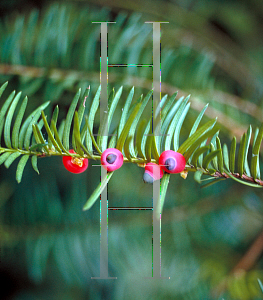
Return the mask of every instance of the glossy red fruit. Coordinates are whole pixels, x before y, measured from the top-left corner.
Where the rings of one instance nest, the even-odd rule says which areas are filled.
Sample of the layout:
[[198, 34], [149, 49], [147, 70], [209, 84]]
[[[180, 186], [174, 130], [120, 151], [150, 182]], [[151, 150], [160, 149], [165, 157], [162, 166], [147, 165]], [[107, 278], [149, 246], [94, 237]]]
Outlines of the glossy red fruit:
[[[84, 158], [80, 158], [68, 156], [63, 156], [62, 160], [65, 167], [69, 172], [75, 173], [75, 174], [84, 172], [87, 169], [88, 165], [88, 159]], [[71, 150], [70, 148], [69, 153], [75, 153], [75, 152], [72, 148]]]
[[117, 149], [113, 148], [108, 148], [102, 153], [101, 158], [101, 163], [106, 170], [110, 172], [114, 171], [118, 169], [122, 166], [123, 162], [123, 156], [121, 152]]
[[143, 181], [146, 183], [153, 183], [155, 180], [160, 179], [163, 177], [163, 171], [160, 167], [160, 166], [154, 163], [147, 163], [145, 167], [145, 172], [143, 177]]
[[160, 154], [159, 163], [160, 166], [165, 172], [170, 173], [179, 173], [183, 171], [185, 169], [186, 161], [184, 157], [181, 153], [176, 152], [172, 150], [169, 150], [162, 152], [161, 156]]

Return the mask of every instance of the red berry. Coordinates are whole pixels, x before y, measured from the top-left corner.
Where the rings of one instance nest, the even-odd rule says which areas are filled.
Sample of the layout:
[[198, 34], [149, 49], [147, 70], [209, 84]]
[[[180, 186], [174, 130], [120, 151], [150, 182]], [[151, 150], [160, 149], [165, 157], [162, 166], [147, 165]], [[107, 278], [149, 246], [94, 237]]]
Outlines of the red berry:
[[[62, 160], [63, 160], [64, 167], [70, 172], [75, 173], [75, 174], [84, 172], [87, 169], [88, 165], [88, 159], [84, 158], [80, 158], [68, 156], [63, 156]], [[70, 152], [68, 153], [74, 153], [76, 152], [72, 149], [68, 151]]]
[[186, 161], [184, 157], [181, 153], [176, 152], [172, 150], [168, 150], [161, 153], [159, 160], [159, 164], [164, 171], [168, 173], [179, 173], [183, 171], [185, 169]]
[[160, 167], [160, 166], [154, 163], [147, 163], [145, 167], [145, 172], [143, 178], [144, 182], [151, 183], [154, 181], [163, 177], [163, 171]]
[[117, 149], [113, 148], [108, 148], [102, 153], [101, 158], [101, 163], [106, 170], [110, 172], [114, 171], [118, 169], [122, 166], [123, 162], [123, 156], [121, 152]]

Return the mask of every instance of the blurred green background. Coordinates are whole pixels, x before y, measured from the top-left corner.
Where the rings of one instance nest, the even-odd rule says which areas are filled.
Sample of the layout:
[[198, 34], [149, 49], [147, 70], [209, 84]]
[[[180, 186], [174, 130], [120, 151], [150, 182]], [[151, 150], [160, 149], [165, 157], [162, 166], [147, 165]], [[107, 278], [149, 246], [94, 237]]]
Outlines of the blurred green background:
[[[152, 214], [148, 211], [109, 211], [108, 243], [109, 247], [109, 276], [118, 277], [118, 280], [90, 280], [99, 275], [100, 218], [98, 201], [88, 212], [81, 211], [85, 201], [100, 182], [99, 168], [91, 167], [81, 175], [71, 174], [64, 169], [60, 158], [39, 158], [39, 176], [27, 165], [20, 185], [15, 182], [16, 164], [7, 169], [0, 165], [0, 226], [1, 260], [0, 267], [1, 299], [217, 299], [263, 299], [258, 279], [263, 282], [262, 238], [263, 216], [262, 190], [241, 185], [229, 179], [203, 189], [195, 182], [191, 173], [186, 180], [177, 175], [171, 177], [162, 218], [162, 276], [172, 279], [148, 280], [143, 276], [151, 276], [151, 262]], [[65, 116], [74, 95], [80, 86], [83, 92], [90, 84], [92, 96], [99, 86], [100, 26], [93, 21], [116, 21], [108, 26], [108, 47], [109, 63], [150, 64], [152, 59], [152, 26], [144, 21], [169, 21], [161, 26], [162, 93], [171, 94], [178, 90], [179, 96], [191, 94], [191, 109], [182, 129], [182, 141], [187, 135], [196, 117], [206, 103], [210, 103], [205, 119], [217, 117], [221, 127], [221, 140], [229, 144], [234, 134], [238, 140], [250, 123], [254, 130], [263, 120], [263, 4], [261, 0], [221, 1], [196, 0], [144, 1], [59, 1], [1, 0], [0, 5], [0, 85], [8, 80], [9, 84], [0, 104], [13, 89], [29, 96], [27, 114], [46, 100], [52, 101], [46, 111], [49, 118], [55, 106], [59, 103], [61, 120]], [[108, 187], [109, 206], [152, 206], [152, 186], [142, 183], [143, 169], [131, 164], [125, 164], [112, 178]], [[109, 68], [109, 87], [117, 89], [123, 85], [125, 95], [134, 84], [136, 97], [152, 88], [152, 77], [151, 68]], [[241, 264], [243, 271], [233, 273], [240, 259], [249, 257], [249, 264]], [[119, 115], [124, 104], [120, 102]], [[99, 114], [95, 124], [99, 123]]]

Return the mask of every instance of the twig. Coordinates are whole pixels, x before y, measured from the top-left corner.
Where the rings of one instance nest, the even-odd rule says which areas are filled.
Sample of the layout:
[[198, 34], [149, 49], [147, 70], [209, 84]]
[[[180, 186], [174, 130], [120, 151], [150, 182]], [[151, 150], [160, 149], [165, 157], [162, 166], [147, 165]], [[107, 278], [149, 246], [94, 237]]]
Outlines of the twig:
[[[263, 186], [263, 181], [259, 179], [255, 179], [252, 177], [248, 176], [244, 174], [241, 177], [240, 174], [236, 173], [232, 173], [230, 174], [236, 178], [241, 179], [243, 179], [250, 182], [258, 184], [262, 186]], [[222, 178], [231, 178], [225, 173], [221, 174], [221, 173], [217, 171], [213, 176], [215, 177]]]

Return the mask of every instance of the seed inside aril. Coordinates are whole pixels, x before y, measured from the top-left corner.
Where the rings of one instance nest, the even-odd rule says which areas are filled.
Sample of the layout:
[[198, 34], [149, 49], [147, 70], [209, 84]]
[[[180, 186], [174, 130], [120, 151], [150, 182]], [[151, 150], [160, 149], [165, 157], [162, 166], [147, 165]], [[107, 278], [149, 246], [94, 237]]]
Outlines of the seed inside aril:
[[116, 160], [117, 159], [117, 155], [113, 154], [109, 154], [108, 156], [107, 154], [106, 160], [109, 164], [113, 164]]
[[170, 171], [174, 169], [176, 165], [175, 160], [172, 158], [168, 158], [165, 162], [165, 167], [168, 168], [166, 169]]
[[146, 173], [144, 173], [143, 177], [143, 181], [146, 183], [153, 183], [154, 179], [153, 178], [150, 174]]
[[79, 166], [80, 167], [84, 166], [83, 165], [83, 160], [85, 159], [82, 158], [72, 157], [71, 162], [74, 164]]

